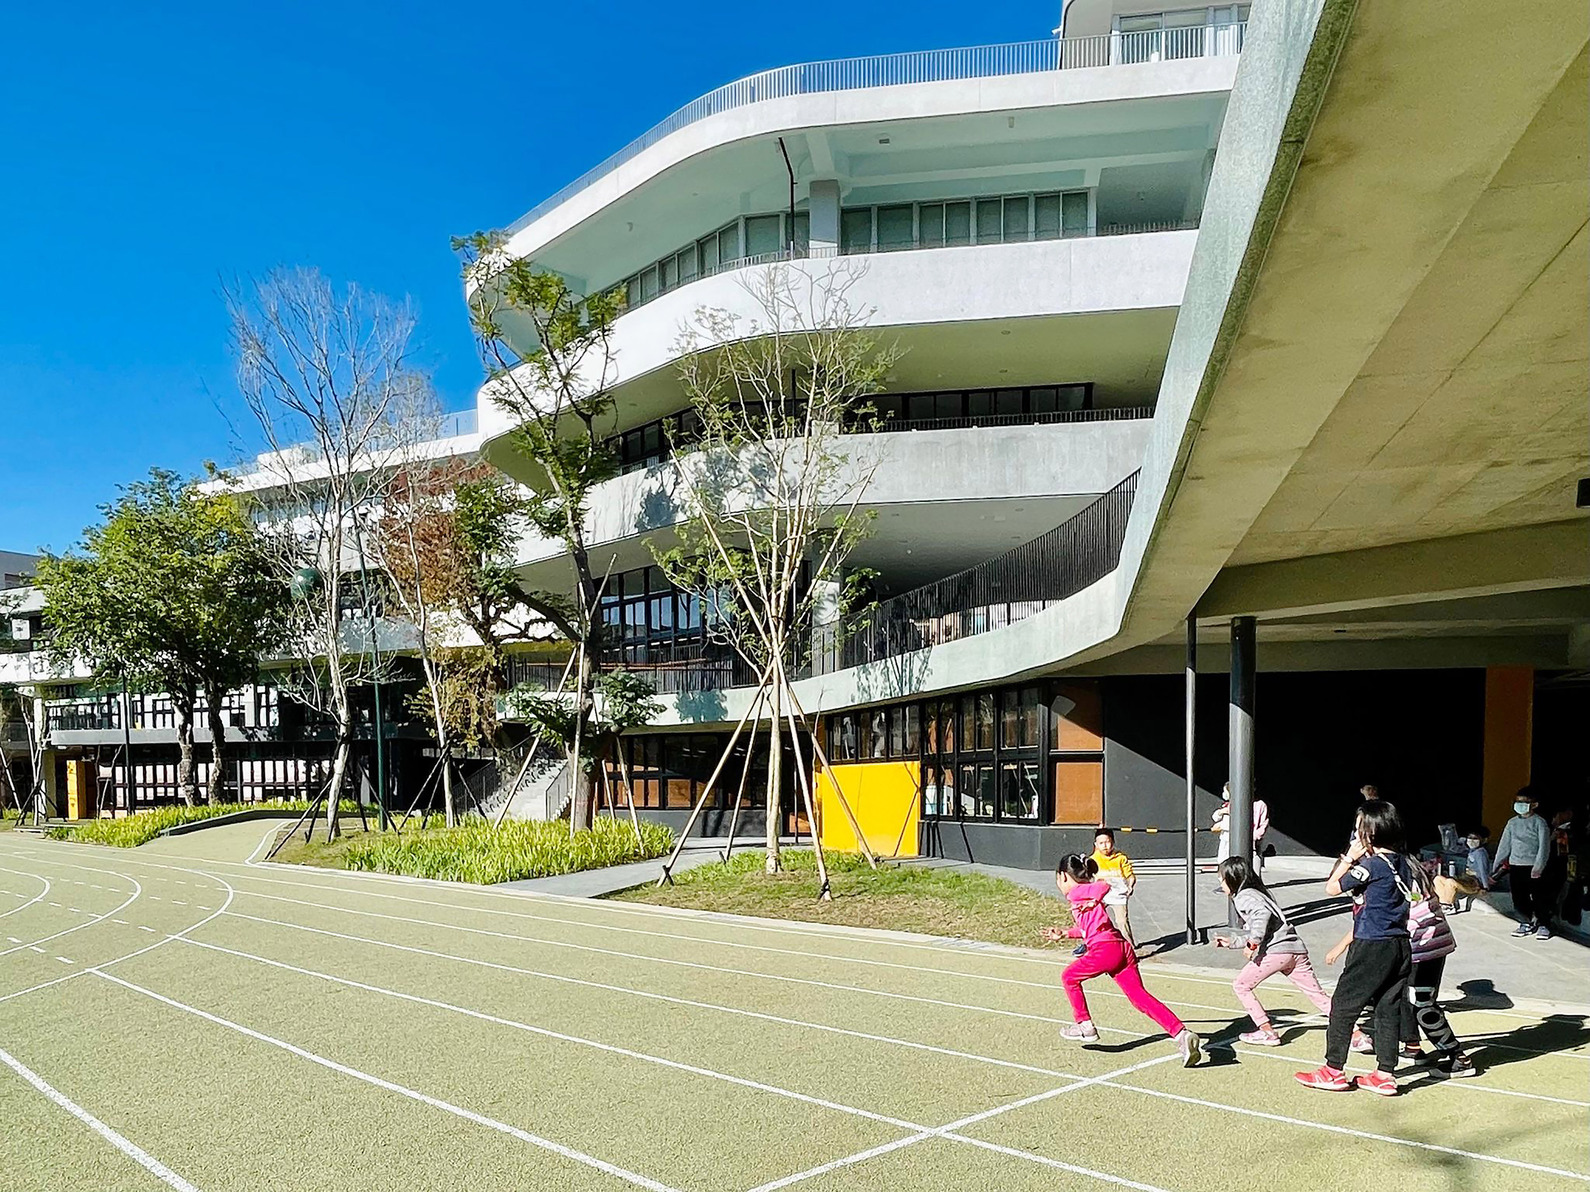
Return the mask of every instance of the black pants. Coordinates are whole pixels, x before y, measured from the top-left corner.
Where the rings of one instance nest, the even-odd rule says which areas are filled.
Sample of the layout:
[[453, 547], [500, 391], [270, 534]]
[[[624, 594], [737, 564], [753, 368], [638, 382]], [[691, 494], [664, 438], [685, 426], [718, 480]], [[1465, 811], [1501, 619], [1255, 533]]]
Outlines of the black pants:
[[1522, 921], [1538, 925], [1543, 909], [1549, 917], [1550, 910], [1539, 905], [1544, 899], [1545, 892], [1542, 880], [1532, 877], [1529, 867], [1511, 866], [1509, 870], [1509, 881], [1510, 891], [1515, 910]]
[[1402, 1010], [1411, 964], [1410, 944], [1406, 936], [1388, 939], [1353, 940], [1348, 951], [1344, 970], [1332, 995], [1332, 1007], [1327, 1033], [1326, 1064], [1340, 1070], [1346, 1065], [1353, 1028], [1363, 1007], [1374, 1006], [1373, 1038], [1379, 1070], [1393, 1072], [1397, 1065]]
[[1460, 1044], [1444, 1011], [1437, 1000], [1446, 957], [1440, 957], [1414, 963], [1411, 967], [1402, 1008], [1400, 1038], [1402, 1043], [1418, 1045], [1421, 1031], [1437, 1051], [1449, 1054], [1460, 1051]]

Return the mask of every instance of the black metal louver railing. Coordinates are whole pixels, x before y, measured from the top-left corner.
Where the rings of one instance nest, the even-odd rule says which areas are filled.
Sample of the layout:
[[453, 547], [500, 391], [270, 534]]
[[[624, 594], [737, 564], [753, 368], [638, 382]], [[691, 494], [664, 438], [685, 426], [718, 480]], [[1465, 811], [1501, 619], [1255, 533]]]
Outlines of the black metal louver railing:
[[881, 602], [844, 631], [820, 634], [814, 648], [813, 671], [822, 674], [874, 662], [1017, 623], [1080, 591], [1112, 572], [1118, 564], [1139, 475], [1135, 472], [1064, 523], [1030, 541], [966, 570]]

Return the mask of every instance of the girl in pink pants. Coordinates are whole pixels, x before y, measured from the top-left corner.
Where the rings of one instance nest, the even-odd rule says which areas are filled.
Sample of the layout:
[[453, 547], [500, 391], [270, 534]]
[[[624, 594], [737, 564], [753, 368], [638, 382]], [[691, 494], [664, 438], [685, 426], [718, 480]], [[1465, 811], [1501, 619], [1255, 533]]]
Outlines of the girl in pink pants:
[[1072, 853], [1063, 858], [1055, 876], [1058, 888], [1071, 904], [1075, 926], [1063, 932], [1057, 928], [1046, 928], [1044, 935], [1053, 942], [1063, 938], [1083, 938], [1088, 951], [1065, 968], [1062, 979], [1076, 1022], [1061, 1029], [1061, 1037], [1087, 1043], [1098, 1042], [1099, 1035], [1091, 1017], [1081, 985], [1085, 980], [1104, 974], [1110, 975], [1135, 1009], [1148, 1016], [1174, 1040], [1185, 1066], [1195, 1065], [1201, 1057], [1201, 1039], [1143, 986], [1135, 954], [1113, 924], [1102, 902], [1112, 887], [1097, 879], [1098, 869], [1093, 859]]
[[1215, 947], [1242, 948], [1249, 960], [1233, 982], [1234, 993], [1254, 1023], [1255, 1030], [1239, 1035], [1241, 1041], [1250, 1045], [1277, 1046], [1282, 1042], [1254, 991], [1259, 984], [1278, 973], [1285, 976], [1328, 1018], [1332, 1005], [1329, 997], [1322, 989], [1312, 968], [1305, 944], [1256, 873], [1240, 858], [1231, 858], [1219, 863], [1220, 879], [1241, 920], [1245, 936], [1229, 939], [1215, 936]]

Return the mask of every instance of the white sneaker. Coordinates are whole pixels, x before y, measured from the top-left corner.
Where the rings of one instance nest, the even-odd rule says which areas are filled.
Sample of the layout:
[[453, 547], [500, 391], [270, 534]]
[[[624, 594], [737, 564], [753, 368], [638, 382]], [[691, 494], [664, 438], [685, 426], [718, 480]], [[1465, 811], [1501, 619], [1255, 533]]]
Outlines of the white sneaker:
[[1090, 1020], [1061, 1026], [1060, 1035], [1064, 1039], [1086, 1043], [1094, 1043], [1099, 1041], [1099, 1034], [1097, 1029]]
[[1202, 1043], [1200, 1037], [1189, 1029], [1185, 1029], [1174, 1039], [1178, 1050], [1181, 1056], [1184, 1067], [1192, 1067], [1199, 1063], [1202, 1057]]

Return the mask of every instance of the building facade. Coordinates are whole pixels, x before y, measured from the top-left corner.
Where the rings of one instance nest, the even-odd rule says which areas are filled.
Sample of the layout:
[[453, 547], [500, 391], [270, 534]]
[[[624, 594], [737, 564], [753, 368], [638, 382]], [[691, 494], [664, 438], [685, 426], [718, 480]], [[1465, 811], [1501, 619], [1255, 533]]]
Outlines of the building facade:
[[[591, 292], [620, 285], [629, 302], [616, 323], [611, 439], [624, 471], [593, 495], [590, 540], [616, 563], [605, 613], [617, 664], [654, 673], [668, 712], [626, 745], [644, 815], [683, 823], [752, 695], [744, 665], [712, 646], [698, 610], [651, 566], [650, 544], [671, 530], [670, 451], [688, 448], [690, 410], [678, 374], [681, 326], [701, 306], [743, 315], [759, 279], [778, 269], [816, 278], [842, 267], [877, 331], [901, 348], [867, 446], [881, 462], [864, 502], [878, 521], [854, 561], [876, 573], [878, 604], [859, 629], [816, 642], [795, 692], [820, 717], [830, 768], [875, 849], [1047, 866], [1105, 822], [1131, 831], [1129, 851], [1178, 857], [1187, 845], [1187, 768], [1193, 768], [1194, 825], [1206, 826], [1238, 751], [1270, 808], [1279, 849], [1333, 852], [1363, 782], [1402, 802], [1422, 837], [1443, 822], [1500, 824], [1513, 790], [1532, 779], [1553, 799], [1583, 798], [1587, 759], [1562, 725], [1590, 711], [1590, 550], [1573, 483], [1590, 469], [1590, 420], [1585, 409], [1585, 184], [1548, 147], [1582, 140], [1583, 31], [1550, 47], [1530, 41], [1566, 10], [1550, 4], [1504, 34], [1514, 59], [1485, 89], [1461, 89], [1463, 31], [1492, 38], [1475, 13], [1444, 11], [1441, 37], [1428, 37], [1413, 14], [1305, 0], [1182, 8], [1130, 0], [1067, 0], [1056, 36], [1033, 43], [785, 66], [698, 98], [535, 207], [510, 227], [506, 250]], [[535, 466], [515, 452], [505, 416], [482, 394], [484, 456], [528, 484]], [[530, 539], [518, 562], [528, 577], [551, 577], [565, 565], [557, 545]], [[1237, 701], [1258, 729], [1252, 745], [1230, 739], [1232, 671], [1258, 694]], [[708, 793], [705, 831], [723, 832], [734, 815], [735, 781]], [[835, 844], [855, 839], [828, 803], [819, 829]], [[1517, 219], [1503, 234], [1486, 221], [1503, 206]], [[747, 796], [739, 824], [761, 826]], [[791, 792], [784, 829], [801, 828]]]

